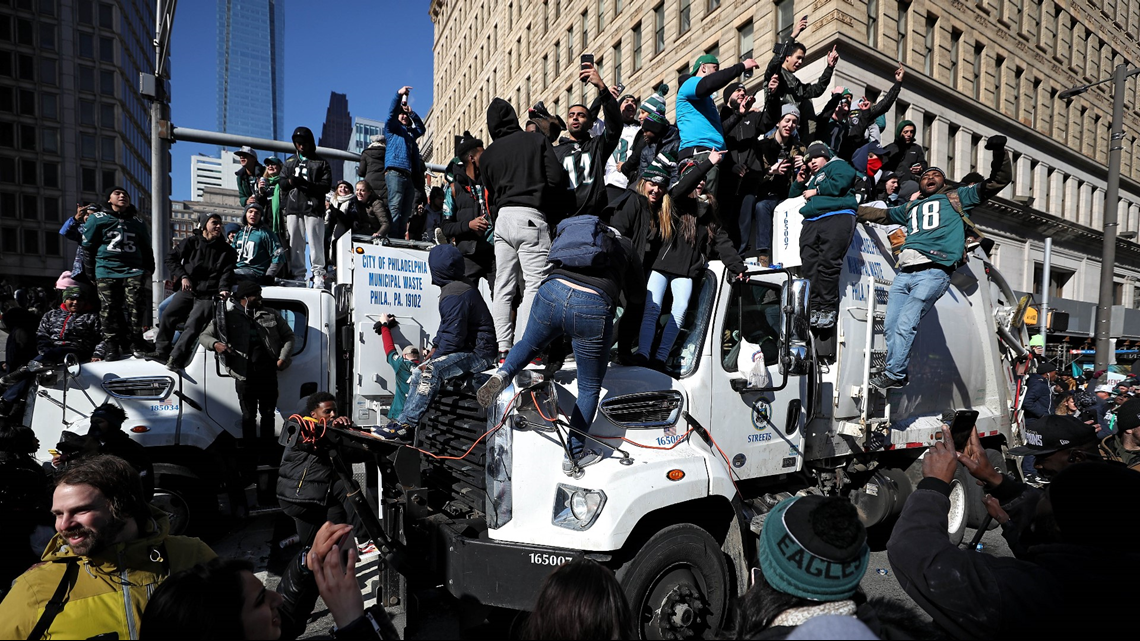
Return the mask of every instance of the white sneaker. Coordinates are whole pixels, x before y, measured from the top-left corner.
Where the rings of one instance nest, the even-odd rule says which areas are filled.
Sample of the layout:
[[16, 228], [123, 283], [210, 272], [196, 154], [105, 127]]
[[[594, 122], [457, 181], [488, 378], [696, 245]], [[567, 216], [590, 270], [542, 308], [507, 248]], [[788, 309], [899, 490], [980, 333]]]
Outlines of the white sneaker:
[[435, 244], [438, 245], [447, 244], [449, 241], [444, 233], [441, 228], [435, 228], [434, 232], [434, 236]]

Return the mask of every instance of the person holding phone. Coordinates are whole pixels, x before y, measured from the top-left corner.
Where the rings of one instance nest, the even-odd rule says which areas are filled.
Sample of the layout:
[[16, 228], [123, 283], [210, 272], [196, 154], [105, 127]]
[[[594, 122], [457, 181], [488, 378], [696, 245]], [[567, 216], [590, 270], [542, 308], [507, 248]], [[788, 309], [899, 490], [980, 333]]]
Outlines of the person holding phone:
[[[605, 182], [607, 162], [622, 140], [623, 128], [622, 115], [617, 101], [602, 79], [593, 63], [592, 53], [583, 55], [579, 79], [598, 88], [598, 95], [590, 107], [581, 104], [571, 105], [566, 121], [569, 138], [553, 148], [567, 175], [564, 211], [566, 217], [581, 215], [600, 215], [609, 203]], [[591, 131], [600, 110], [605, 125], [601, 135], [592, 138]]]
[[810, 101], [823, 95], [829, 87], [835, 67], [839, 60], [839, 53], [835, 45], [827, 55], [827, 65], [817, 80], [809, 84], [800, 80], [795, 74], [803, 65], [806, 54], [806, 47], [795, 39], [807, 27], [808, 21], [807, 16], [803, 16], [793, 29], [788, 39], [776, 46], [771, 59], [764, 72], [766, 104], [794, 104], [801, 112], [803, 121], [813, 120], [815, 112]]
[[489, 288], [494, 288], [495, 268], [494, 228], [490, 207], [491, 201], [489, 192], [482, 182], [479, 166], [484, 150], [484, 142], [465, 131], [462, 136], [457, 136], [455, 142], [455, 159], [448, 167], [446, 174], [449, 184], [445, 192], [445, 200], [450, 200], [450, 206], [444, 207], [440, 231], [443, 241], [452, 240], [463, 255], [466, 279], [475, 282], [480, 278], [486, 279]]
[[391, 224], [389, 234], [391, 238], [403, 239], [415, 205], [416, 184], [413, 177], [424, 168], [417, 141], [426, 131], [420, 118], [410, 107], [407, 99], [413, 87], [405, 86], [398, 90], [390, 106], [389, 115], [384, 127], [386, 145], [385, 156], [385, 177]]

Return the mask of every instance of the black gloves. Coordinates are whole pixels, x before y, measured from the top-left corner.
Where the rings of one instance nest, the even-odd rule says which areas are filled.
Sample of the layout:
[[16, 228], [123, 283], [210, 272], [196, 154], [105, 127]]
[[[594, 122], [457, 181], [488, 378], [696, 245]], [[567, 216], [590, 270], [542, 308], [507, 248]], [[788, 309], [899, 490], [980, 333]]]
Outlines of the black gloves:
[[1004, 149], [1007, 142], [1007, 136], [999, 135], [989, 137], [984, 147], [987, 150], [994, 151]]
[[395, 318], [393, 318], [386, 322], [382, 320], [374, 323], [373, 327], [373, 331], [377, 334], [381, 334], [381, 328], [385, 327], [392, 328], [398, 325], [398, 323]]

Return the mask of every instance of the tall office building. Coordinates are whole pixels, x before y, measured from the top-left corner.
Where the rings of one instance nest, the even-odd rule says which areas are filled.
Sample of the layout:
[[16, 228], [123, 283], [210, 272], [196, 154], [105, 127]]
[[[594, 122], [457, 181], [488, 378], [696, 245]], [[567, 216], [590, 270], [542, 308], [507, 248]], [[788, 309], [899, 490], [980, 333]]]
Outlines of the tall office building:
[[[429, 11], [434, 27], [435, 96], [431, 124], [443, 144], [467, 128], [486, 140], [486, 106], [495, 95], [509, 99], [520, 112], [539, 100], [564, 117], [570, 105], [593, 97], [577, 79], [579, 55], [592, 52], [607, 83], [625, 83], [627, 92], [644, 97], [663, 82], [669, 85], [669, 117], [673, 120], [678, 80], [701, 54], [712, 53], [727, 65], [750, 55], [765, 68], [775, 44], [790, 32], [797, 17], [808, 16], [810, 25], [800, 38], [809, 50], [798, 77], [813, 82], [824, 69], [826, 53], [835, 45], [842, 56], [831, 82], [874, 100], [891, 87], [893, 70], [901, 62], [908, 71], [900, 97], [888, 116], [883, 142], [889, 144], [899, 121], [914, 121], [931, 165], [945, 168], [951, 180], [990, 167], [984, 139], [997, 134], [1007, 135], [1015, 166], [1013, 184], [971, 216], [997, 244], [990, 258], [1016, 290], [1041, 294], [1044, 237], [1054, 238], [1050, 283], [1051, 306], [1070, 312], [1068, 340], [1079, 344], [1093, 333], [1093, 315], [1098, 294], [1112, 103], [1109, 85], [1101, 85], [1067, 102], [1058, 95], [1067, 88], [1110, 77], [1115, 64], [1140, 65], [1140, 2], [1054, 2], [1046, 0], [781, 0], [758, 2], [747, 0], [432, 0]], [[1140, 77], [1132, 76], [1123, 89], [1126, 98], [1118, 246], [1114, 270], [1115, 296], [1112, 335], [1140, 340], [1140, 184]], [[766, 80], [760, 72], [745, 81], [750, 92], [760, 92]]]
[[[371, 137], [383, 133], [384, 122], [361, 117], [353, 119], [353, 124], [350, 139], [346, 149], [351, 152], [358, 154], [364, 151], [371, 143]], [[344, 161], [342, 167], [344, 179], [354, 183], [358, 178], [357, 169], [359, 163], [355, 161]]]
[[[323, 124], [318, 144], [319, 146], [334, 149], [343, 150], [348, 148], [352, 131], [352, 118], [348, 108], [347, 94], [331, 92], [325, 120]], [[344, 176], [342, 163], [332, 163], [333, 185], [342, 180]], [[349, 180], [354, 180], [350, 175]]]
[[[231, 190], [236, 194], [238, 189], [236, 172], [241, 169], [241, 164], [231, 151], [222, 150], [220, 157], [198, 154], [191, 157], [191, 201], [198, 201], [203, 200], [204, 190], [208, 188], [215, 188]], [[239, 204], [235, 197], [235, 207]]]
[[148, 105], [138, 92], [139, 72], [153, 73], [154, 3], [144, 0], [69, 1], [65, 0], [22, 0], [0, 3], [0, 273], [9, 284], [27, 282], [50, 283], [71, 266], [76, 246], [57, 234], [64, 218], [74, 214], [74, 203], [104, 202], [105, 191], [116, 184], [126, 188], [143, 217], [149, 217], [151, 190]]
[[284, 118], [284, 0], [217, 0], [217, 131], [233, 134], [280, 140], [283, 134], [287, 136]]

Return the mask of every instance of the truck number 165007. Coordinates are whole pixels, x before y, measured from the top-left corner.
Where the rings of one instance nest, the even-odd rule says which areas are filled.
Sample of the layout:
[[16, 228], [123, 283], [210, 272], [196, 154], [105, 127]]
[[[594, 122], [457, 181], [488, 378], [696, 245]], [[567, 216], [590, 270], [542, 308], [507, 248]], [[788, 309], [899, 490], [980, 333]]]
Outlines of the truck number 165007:
[[529, 555], [531, 563], [537, 565], [559, 566], [565, 563], [572, 561], [573, 557], [560, 556], [551, 554], [535, 553], [530, 553]]

